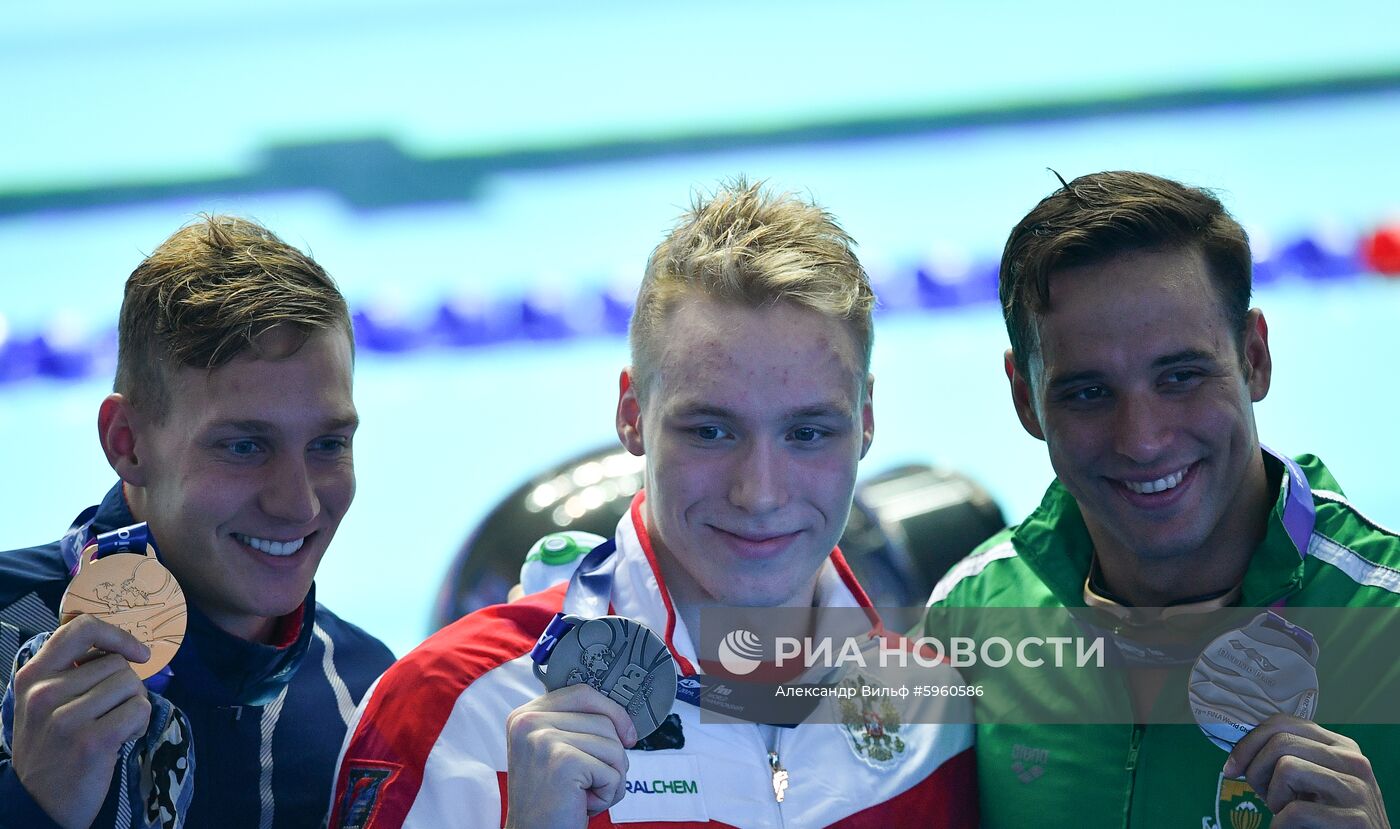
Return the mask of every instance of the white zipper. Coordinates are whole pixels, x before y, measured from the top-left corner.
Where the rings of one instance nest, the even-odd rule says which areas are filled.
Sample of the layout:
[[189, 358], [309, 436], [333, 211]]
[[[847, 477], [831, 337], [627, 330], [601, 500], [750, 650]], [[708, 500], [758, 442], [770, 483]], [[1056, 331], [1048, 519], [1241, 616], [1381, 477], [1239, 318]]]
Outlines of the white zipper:
[[790, 771], [783, 766], [781, 756], [781, 740], [783, 729], [777, 726], [759, 725], [757, 727], [763, 736], [764, 747], [766, 751], [765, 764], [768, 770], [770, 787], [768, 792], [774, 797], [774, 806], [777, 817], [777, 824], [780, 828], [785, 825], [782, 806], [790, 783]]

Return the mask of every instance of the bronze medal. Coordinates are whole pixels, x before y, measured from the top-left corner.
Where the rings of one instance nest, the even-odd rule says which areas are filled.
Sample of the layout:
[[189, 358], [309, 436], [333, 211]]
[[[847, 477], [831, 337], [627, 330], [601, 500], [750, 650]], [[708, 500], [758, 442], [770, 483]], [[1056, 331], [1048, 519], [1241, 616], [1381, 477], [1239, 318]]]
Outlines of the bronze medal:
[[186, 630], [187, 612], [183, 591], [172, 573], [156, 558], [154, 548], [147, 544], [145, 555], [134, 553], [116, 553], [93, 559], [98, 545], [92, 544], [82, 552], [78, 572], [67, 586], [60, 605], [60, 626], [82, 615], [93, 615], [129, 633], [151, 649], [151, 657], [146, 663], [130, 663], [137, 676], [144, 680], [156, 674], [170, 662], [182, 642]]

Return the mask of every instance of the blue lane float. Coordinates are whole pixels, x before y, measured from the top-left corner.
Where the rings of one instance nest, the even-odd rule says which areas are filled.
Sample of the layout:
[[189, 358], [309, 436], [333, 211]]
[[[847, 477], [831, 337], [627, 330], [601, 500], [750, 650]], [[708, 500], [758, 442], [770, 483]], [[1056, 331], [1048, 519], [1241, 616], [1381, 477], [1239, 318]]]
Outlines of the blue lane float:
[[[428, 349], [478, 348], [510, 342], [556, 343], [582, 337], [625, 335], [632, 308], [631, 292], [612, 286], [577, 297], [539, 291], [525, 296], [492, 300], [456, 297], [441, 302], [425, 314], [415, 315], [375, 304], [352, 311], [357, 349], [384, 354], [406, 354]], [[938, 311], [997, 301], [997, 262], [984, 260], [957, 269], [927, 263], [872, 275], [882, 314]], [[115, 333], [110, 330], [86, 339], [52, 335], [9, 336], [0, 341], [0, 385], [10, 385], [37, 378], [72, 381], [110, 372], [115, 356]], [[1334, 281], [1382, 271], [1376, 261], [1390, 258], [1368, 255], [1371, 237], [1337, 240], [1334, 234], [1303, 235], [1254, 262], [1256, 286], [1292, 280]]]

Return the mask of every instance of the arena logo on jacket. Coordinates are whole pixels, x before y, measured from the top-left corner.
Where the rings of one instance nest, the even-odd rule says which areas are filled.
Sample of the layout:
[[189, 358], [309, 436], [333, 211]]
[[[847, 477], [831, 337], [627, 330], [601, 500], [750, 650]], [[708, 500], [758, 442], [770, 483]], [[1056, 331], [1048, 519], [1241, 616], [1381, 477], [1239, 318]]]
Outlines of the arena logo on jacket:
[[366, 829], [371, 823], [377, 809], [380, 795], [384, 787], [400, 770], [395, 764], [361, 763], [350, 766], [347, 770], [346, 788], [338, 811], [342, 817], [341, 829]]

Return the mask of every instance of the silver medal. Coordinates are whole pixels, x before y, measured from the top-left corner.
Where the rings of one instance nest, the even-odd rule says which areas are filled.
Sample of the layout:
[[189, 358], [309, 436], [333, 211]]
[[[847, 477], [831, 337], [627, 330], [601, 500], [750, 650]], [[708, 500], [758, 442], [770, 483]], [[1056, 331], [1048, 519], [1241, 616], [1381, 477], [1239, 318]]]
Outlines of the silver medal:
[[625, 617], [605, 616], [586, 620], [579, 617], [564, 617], [575, 623], [554, 648], [545, 666], [535, 665], [535, 673], [549, 691], [575, 684], [586, 683], [622, 706], [632, 719], [640, 740], [660, 726], [671, 710], [677, 692], [677, 672], [673, 658], [664, 641], [644, 625]]
[[1207, 737], [1220, 748], [1230, 751], [1241, 738], [1270, 715], [1280, 712], [1310, 720], [1316, 708], [1319, 682], [1316, 667], [1318, 648], [1311, 634], [1267, 610], [1242, 628], [1229, 631], [1212, 641], [1201, 654], [1191, 673], [1188, 695], [1193, 715]]

